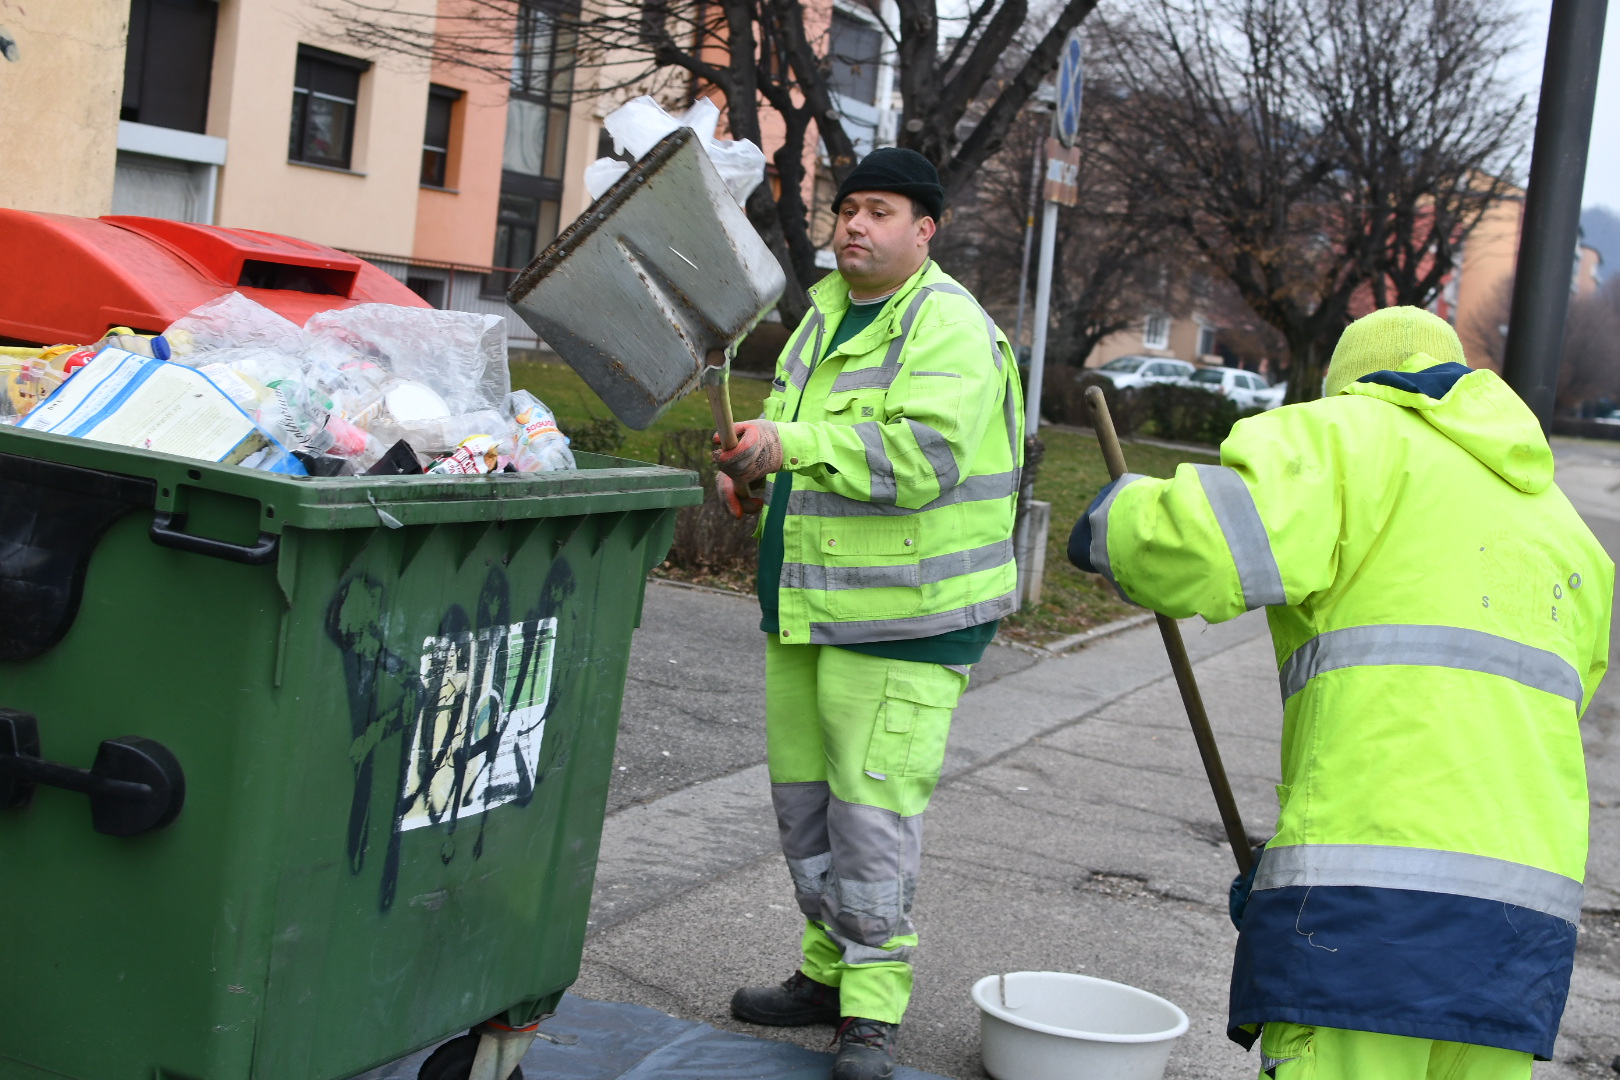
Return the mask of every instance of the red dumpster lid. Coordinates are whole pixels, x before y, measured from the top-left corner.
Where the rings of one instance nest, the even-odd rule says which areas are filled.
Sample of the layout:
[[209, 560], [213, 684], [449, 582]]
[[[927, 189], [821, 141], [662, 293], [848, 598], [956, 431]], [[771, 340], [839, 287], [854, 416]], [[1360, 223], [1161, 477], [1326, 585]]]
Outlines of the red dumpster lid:
[[234, 290], [302, 325], [315, 312], [373, 302], [420, 307], [429, 305], [399, 281], [365, 261], [326, 246], [276, 234], [142, 217], [112, 216], [95, 219], [0, 209], [0, 338], [37, 344], [96, 341], [113, 325], [157, 333], [192, 308]]

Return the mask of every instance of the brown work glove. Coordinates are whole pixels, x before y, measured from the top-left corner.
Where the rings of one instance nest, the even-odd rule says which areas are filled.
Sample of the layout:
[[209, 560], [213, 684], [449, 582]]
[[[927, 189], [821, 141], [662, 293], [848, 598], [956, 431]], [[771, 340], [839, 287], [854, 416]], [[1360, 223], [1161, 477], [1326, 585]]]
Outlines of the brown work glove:
[[[713, 460], [720, 469], [743, 487], [781, 469], [783, 454], [775, 423], [765, 420], [753, 420], [735, 424], [738, 443], [732, 450], [716, 449], [713, 453]], [[718, 444], [720, 436], [716, 433], [713, 440]]]
[[744, 493], [739, 494], [737, 483], [723, 471], [716, 475], [717, 490], [720, 498], [734, 518], [740, 519], [746, 514], [752, 515], [760, 513], [764, 506], [764, 501]]

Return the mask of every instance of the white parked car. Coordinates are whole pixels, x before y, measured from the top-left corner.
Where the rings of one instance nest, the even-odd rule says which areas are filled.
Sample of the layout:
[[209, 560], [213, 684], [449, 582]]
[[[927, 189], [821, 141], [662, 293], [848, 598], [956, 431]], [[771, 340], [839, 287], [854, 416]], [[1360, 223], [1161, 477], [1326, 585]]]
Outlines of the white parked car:
[[1209, 367], [1194, 371], [1184, 381], [1184, 385], [1194, 388], [1207, 390], [1225, 396], [1234, 402], [1240, 410], [1269, 409], [1281, 403], [1282, 395], [1273, 395], [1270, 388], [1262, 376], [1244, 370], [1224, 367]]
[[1192, 364], [1180, 360], [1145, 356], [1123, 356], [1115, 359], [1093, 370], [1097, 374], [1108, 379], [1120, 391], [1135, 391], [1150, 385], [1165, 383], [1171, 384], [1180, 383], [1193, 374], [1196, 370]]

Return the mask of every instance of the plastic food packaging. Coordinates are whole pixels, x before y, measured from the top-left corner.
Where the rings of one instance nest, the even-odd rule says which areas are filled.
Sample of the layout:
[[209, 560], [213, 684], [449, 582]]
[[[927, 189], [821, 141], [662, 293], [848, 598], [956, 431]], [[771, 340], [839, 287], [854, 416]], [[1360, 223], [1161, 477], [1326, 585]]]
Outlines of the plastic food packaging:
[[[666, 136], [681, 127], [690, 127], [700, 136], [705, 150], [733, 197], [742, 205], [764, 177], [766, 165], [765, 153], [751, 141], [720, 139], [715, 137], [719, 115], [718, 108], [707, 99], [699, 99], [679, 117], [667, 113], [651, 96], [641, 96], [621, 106], [606, 117], [604, 124], [614, 141], [616, 151], [641, 158]], [[599, 158], [586, 167], [584, 180], [592, 199], [600, 198], [628, 169], [627, 164], [612, 158]]]
[[487, 435], [476, 435], [466, 440], [450, 455], [440, 459], [427, 469], [429, 474], [474, 475], [491, 473], [500, 468], [500, 448], [497, 439]]
[[519, 426], [514, 435], [510, 454], [511, 464], [520, 472], [546, 471], [576, 468], [576, 463], [569, 446], [569, 439], [559, 431], [553, 413], [527, 390], [516, 390], [509, 395], [506, 403], [508, 412]]
[[206, 376], [190, 368], [108, 347], [26, 416], [19, 427], [229, 464], [240, 463], [266, 449], [281, 450], [230, 397], [216, 387]]
[[26, 416], [57, 389], [67, 376], [48, 361], [33, 357], [0, 355], [0, 378], [3, 382], [3, 391], [0, 395], [0, 421]]

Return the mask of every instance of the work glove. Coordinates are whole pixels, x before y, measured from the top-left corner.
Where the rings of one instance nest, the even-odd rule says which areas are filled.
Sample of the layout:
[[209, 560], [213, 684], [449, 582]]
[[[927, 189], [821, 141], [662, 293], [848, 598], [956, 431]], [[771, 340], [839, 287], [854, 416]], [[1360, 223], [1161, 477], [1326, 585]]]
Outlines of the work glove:
[[1104, 487], [1091, 502], [1085, 511], [1076, 522], [1068, 542], [1067, 554], [1071, 562], [1078, 568], [1088, 573], [1097, 573], [1096, 567], [1092, 565], [1090, 558], [1090, 550], [1093, 538], [1090, 517], [1114, 488], [1118, 481], [1113, 481]]
[[1251, 864], [1249, 870], [1234, 877], [1229, 890], [1229, 915], [1235, 928], [1241, 930], [1243, 916], [1266, 843], [1262, 842], [1253, 847]]
[[[783, 454], [776, 426], [773, 422], [761, 419], [735, 424], [738, 441], [736, 447], [729, 451], [717, 448], [713, 453], [713, 459], [720, 470], [744, 487], [779, 470], [783, 461]], [[714, 441], [719, 444], [719, 434], [715, 432]]]
[[744, 493], [739, 495], [737, 482], [725, 473], [721, 472], [716, 475], [717, 490], [720, 498], [733, 517], [740, 520], [744, 514], [758, 514], [764, 506], [764, 501]]

